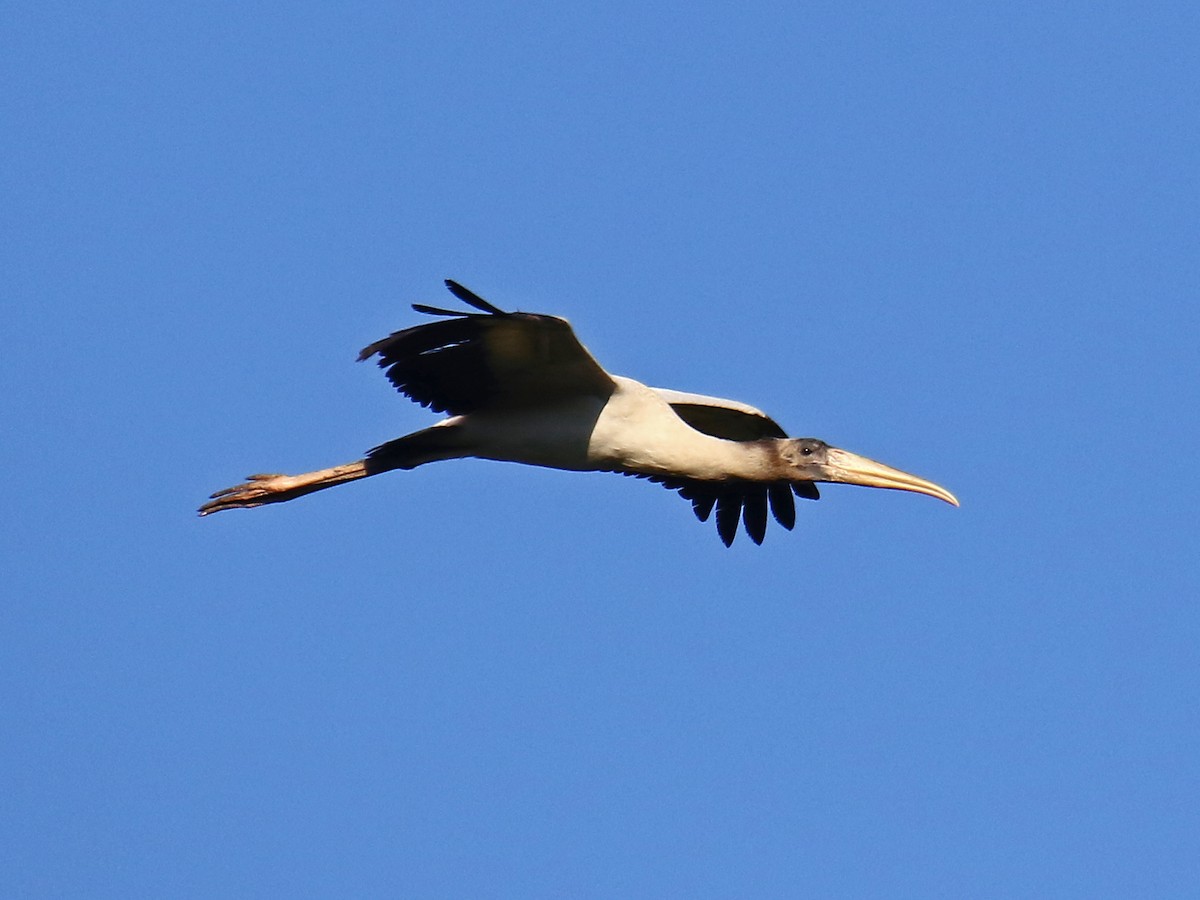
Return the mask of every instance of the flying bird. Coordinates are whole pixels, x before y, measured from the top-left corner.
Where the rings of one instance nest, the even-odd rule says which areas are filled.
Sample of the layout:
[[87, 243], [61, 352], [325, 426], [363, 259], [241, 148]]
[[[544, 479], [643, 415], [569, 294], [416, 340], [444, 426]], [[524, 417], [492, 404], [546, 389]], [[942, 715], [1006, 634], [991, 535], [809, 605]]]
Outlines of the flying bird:
[[580, 342], [567, 320], [551, 315], [503, 311], [452, 280], [445, 286], [471, 310], [453, 310], [414, 303], [413, 310], [439, 320], [399, 331], [362, 349], [359, 361], [375, 357], [392, 385], [415, 402], [447, 417], [429, 427], [377, 446], [359, 461], [298, 475], [252, 474], [246, 482], [214, 493], [199, 510], [199, 515], [288, 501], [300, 496], [395, 469], [410, 469], [435, 461], [472, 457], [577, 471], [606, 471], [643, 478], [680, 493], [703, 523], [715, 512], [716, 529], [725, 546], [731, 546], [741, 520], [750, 539], [761, 545], [769, 513], [786, 529], [794, 528], [796, 513], [793, 497], [818, 500], [817, 482], [836, 482], [922, 493], [958, 506], [955, 496], [937, 484], [811, 438], [792, 439], [764, 412], [740, 402], [652, 387], [606, 372]]

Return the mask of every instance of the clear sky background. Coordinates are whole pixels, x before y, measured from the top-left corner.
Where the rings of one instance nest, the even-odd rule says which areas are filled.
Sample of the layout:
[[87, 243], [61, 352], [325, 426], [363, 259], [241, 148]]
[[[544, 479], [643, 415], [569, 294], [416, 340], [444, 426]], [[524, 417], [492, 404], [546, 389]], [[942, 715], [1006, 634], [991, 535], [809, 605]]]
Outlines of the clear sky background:
[[[1200, 886], [1200, 585], [1197, 391], [1200, 336], [1200, 16], [1194, 3], [561, 3], [8, 3], [0, 13], [0, 357], [3, 481], [0, 626], [0, 892], [3, 896], [822, 897], [1195, 896]], [[205, 495], [257, 471], [302, 471], [358, 458], [366, 448], [434, 421], [353, 356], [366, 343], [419, 321], [409, 302], [446, 303], [441, 278], [456, 278], [501, 306], [564, 314], [607, 368], [653, 384], [738, 398], [766, 409], [786, 427], [929, 477], [959, 494], [961, 510], [915, 495], [833, 486], [801, 509], [797, 529], [726, 549], [680, 498], [644, 482], [467, 460], [388, 475], [276, 507], [195, 518]]]

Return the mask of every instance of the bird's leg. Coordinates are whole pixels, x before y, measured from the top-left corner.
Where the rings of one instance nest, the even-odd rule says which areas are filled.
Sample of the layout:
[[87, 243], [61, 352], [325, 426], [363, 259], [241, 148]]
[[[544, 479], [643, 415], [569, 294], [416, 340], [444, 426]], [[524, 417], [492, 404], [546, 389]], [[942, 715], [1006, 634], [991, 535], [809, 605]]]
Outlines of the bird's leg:
[[229, 509], [248, 508], [291, 500], [306, 494], [396, 469], [411, 469], [429, 462], [462, 457], [468, 453], [460, 438], [456, 419], [451, 418], [433, 426], [388, 442], [370, 451], [366, 458], [347, 464], [296, 475], [272, 474], [258, 474], [249, 476], [246, 482], [217, 492], [198, 510], [201, 516]]
[[199, 508], [200, 516], [229, 509], [251, 508], [267, 504], [287, 501], [303, 495], [373, 475], [391, 468], [370, 464], [370, 460], [360, 460], [351, 463], [297, 475], [271, 474], [257, 474], [249, 476], [246, 482], [219, 491], [211, 495], [211, 500]]

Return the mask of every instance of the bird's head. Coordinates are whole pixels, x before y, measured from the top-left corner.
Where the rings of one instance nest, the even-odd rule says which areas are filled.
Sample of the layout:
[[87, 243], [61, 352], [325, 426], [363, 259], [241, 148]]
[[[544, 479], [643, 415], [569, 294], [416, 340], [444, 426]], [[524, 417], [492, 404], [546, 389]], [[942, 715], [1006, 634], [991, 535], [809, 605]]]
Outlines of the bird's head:
[[864, 457], [833, 447], [818, 439], [802, 438], [780, 441], [779, 452], [792, 480], [843, 483], [880, 488], [903, 490], [925, 494], [942, 500], [955, 506], [959, 505], [955, 496], [939, 485]]

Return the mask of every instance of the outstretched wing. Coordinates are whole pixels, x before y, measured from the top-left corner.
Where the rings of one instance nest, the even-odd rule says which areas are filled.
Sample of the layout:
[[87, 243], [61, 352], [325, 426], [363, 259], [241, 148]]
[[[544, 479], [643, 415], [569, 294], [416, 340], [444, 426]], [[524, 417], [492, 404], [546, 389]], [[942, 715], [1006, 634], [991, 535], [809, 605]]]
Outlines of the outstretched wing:
[[443, 320], [399, 331], [361, 350], [359, 361], [375, 356], [394, 387], [416, 402], [435, 411], [459, 415], [485, 408], [509, 409], [542, 406], [579, 395], [606, 397], [615, 389], [615, 383], [578, 340], [567, 320], [547, 315], [502, 311], [450, 279], [445, 282], [450, 292], [478, 312], [457, 311], [415, 304], [417, 312], [448, 317]]

